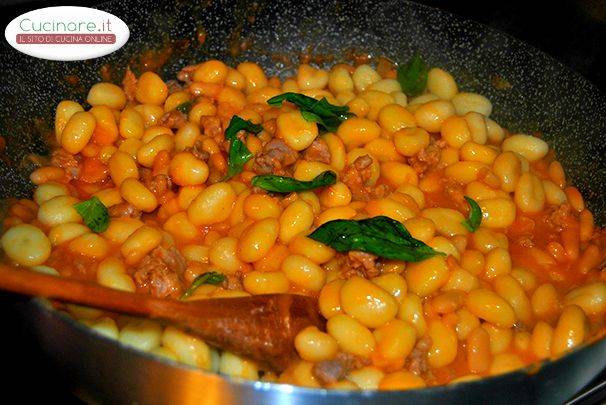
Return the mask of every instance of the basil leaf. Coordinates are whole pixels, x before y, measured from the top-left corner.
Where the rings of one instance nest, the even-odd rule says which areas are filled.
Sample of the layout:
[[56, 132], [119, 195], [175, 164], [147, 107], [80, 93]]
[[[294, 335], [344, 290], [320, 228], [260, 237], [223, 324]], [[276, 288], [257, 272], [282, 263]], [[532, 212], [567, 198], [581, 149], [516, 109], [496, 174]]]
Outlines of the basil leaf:
[[418, 262], [442, 253], [435, 250], [421, 241], [414, 238], [400, 222], [385, 216], [379, 216], [362, 220], [335, 220], [324, 223], [308, 236], [310, 238], [330, 246], [341, 253], [353, 250], [362, 251], [386, 258], [411, 262]]
[[104, 232], [109, 226], [110, 219], [108, 210], [98, 197], [94, 196], [89, 199], [75, 204], [74, 207], [78, 213], [83, 219], [86, 226], [94, 232], [99, 233]]
[[463, 196], [468, 203], [470, 207], [469, 217], [464, 221], [462, 223], [469, 232], [475, 232], [479, 227], [481, 223], [482, 219], [482, 212], [480, 207], [471, 197]]
[[249, 120], [245, 120], [235, 114], [230, 121], [229, 125], [225, 131], [225, 138], [230, 141], [237, 139], [237, 135], [239, 131], [243, 130], [252, 133], [257, 134], [263, 130], [263, 126], [259, 124], [255, 124]]
[[397, 79], [404, 93], [408, 96], [415, 96], [421, 94], [425, 89], [427, 82], [428, 68], [418, 52], [408, 62], [397, 69]]
[[319, 122], [323, 119], [314, 113], [309, 111], [301, 111], [301, 114], [306, 121], [319, 123]]
[[237, 139], [231, 143], [230, 149], [228, 157], [228, 168], [227, 179], [228, 179], [242, 172], [244, 166], [253, 156], [253, 155], [243, 142], [239, 139]]
[[182, 300], [192, 295], [197, 288], [204, 284], [208, 284], [217, 285], [221, 283], [227, 279], [222, 273], [212, 271], [201, 274], [195, 278], [188, 290], [183, 293], [180, 298]]
[[180, 104], [176, 107], [176, 110], [186, 115], [188, 115], [193, 105], [193, 101], [189, 100], [191, 101], [187, 101]]
[[253, 186], [261, 188], [271, 192], [282, 193], [299, 192], [309, 190], [334, 184], [336, 183], [337, 175], [332, 171], [325, 171], [310, 181], [300, 181], [290, 177], [271, 175], [258, 175], [254, 177], [251, 182]]
[[285, 100], [298, 106], [304, 118], [308, 121], [316, 122], [329, 132], [335, 132], [340, 124], [345, 120], [355, 115], [350, 112], [348, 106], [338, 106], [330, 104], [325, 97], [320, 100], [298, 93], [288, 92], [271, 98], [266, 102], [271, 106], [280, 107]]
[[230, 143], [230, 147], [228, 155], [228, 171], [226, 179], [230, 178], [242, 172], [245, 163], [252, 158], [253, 154], [248, 149], [242, 140], [237, 135], [239, 131], [243, 130], [250, 133], [257, 134], [262, 131], [263, 127], [261, 125], [252, 123], [250, 120], [245, 120], [238, 116], [234, 115], [225, 131], [225, 137]]

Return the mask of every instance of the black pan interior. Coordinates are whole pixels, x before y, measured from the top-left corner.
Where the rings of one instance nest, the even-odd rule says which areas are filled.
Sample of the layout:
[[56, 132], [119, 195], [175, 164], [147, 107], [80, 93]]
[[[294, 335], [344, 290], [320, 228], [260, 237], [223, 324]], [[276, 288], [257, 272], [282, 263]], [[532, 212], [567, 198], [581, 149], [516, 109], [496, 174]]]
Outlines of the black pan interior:
[[[102, 78], [102, 66], [109, 64], [112, 81], [119, 83], [125, 65], [141, 67], [139, 55], [147, 51], [157, 51], [167, 59], [159, 70], [165, 79], [171, 79], [182, 66], [211, 57], [219, 58], [233, 64], [246, 60], [257, 61], [273, 74], [284, 76], [292, 73], [302, 54], [318, 56], [327, 63], [351, 59], [352, 54], [388, 57], [395, 61], [407, 60], [417, 49], [433, 65], [444, 67], [455, 76], [463, 90], [480, 92], [488, 97], [494, 104], [493, 118], [510, 130], [531, 133], [539, 130], [556, 151], [573, 183], [580, 188], [601, 225], [606, 222], [605, 165], [602, 158], [606, 149], [606, 97], [590, 83], [543, 53], [506, 35], [438, 10], [402, 1], [371, 2], [365, 1], [232, 1], [226, 0], [192, 1], [136, 0], [105, 3], [99, 7], [122, 18], [131, 28], [131, 37], [124, 49], [102, 58], [79, 62], [59, 62], [43, 61], [18, 53], [4, 42], [1, 50], [0, 69], [4, 74], [0, 86], [0, 133], [7, 141], [6, 159], [0, 161], [0, 197], [27, 196], [32, 190], [26, 176], [33, 166], [26, 157], [29, 153], [44, 154], [48, 151], [44, 140], [51, 131], [55, 104], [62, 99], [71, 98], [83, 103], [88, 86]], [[499, 90], [493, 85], [495, 78], [508, 82], [510, 87]], [[197, 38], [204, 32], [206, 39], [202, 44]]]
[[[84, 102], [87, 87], [102, 79], [103, 66], [110, 65], [110, 79], [118, 84], [126, 65], [141, 70], [141, 53], [156, 51], [168, 58], [158, 71], [167, 80], [185, 65], [209, 58], [219, 58], [233, 65], [244, 60], [257, 61], [271, 73], [283, 76], [292, 74], [302, 55], [322, 56], [326, 63], [349, 60], [352, 54], [388, 57], [395, 61], [405, 61], [418, 49], [430, 64], [443, 67], [454, 75], [462, 89], [486, 95], [494, 104], [493, 118], [510, 130], [530, 133], [541, 131], [565, 167], [571, 181], [579, 187], [602, 225], [606, 224], [606, 165], [603, 158], [606, 147], [606, 97], [579, 75], [539, 51], [503, 34], [438, 10], [403, 1], [368, 2], [364, 1], [309, 0], [304, 2], [292, 0], [247, 2], [223, 0], [194, 1], [172, 0], [117, 0], [98, 7], [121, 17], [131, 28], [131, 38], [124, 48], [106, 57], [82, 62], [54, 62], [38, 60], [16, 52], [4, 42], [0, 50], [0, 70], [4, 73], [0, 85], [0, 133], [7, 141], [7, 149], [0, 157], [0, 198], [29, 196], [32, 188], [27, 177], [32, 168], [30, 154], [45, 154], [49, 151], [45, 140], [52, 131], [54, 108], [61, 99], [68, 98]], [[601, 370], [602, 364], [595, 358], [604, 358], [606, 342], [602, 342], [543, 368], [528, 381], [518, 374], [494, 381], [476, 395], [498, 391], [505, 392], [512, 390], [512, 396], [522, 398], [537, 397], [561, 401], [579, 389]], [[500, 90], [493, 85], [495, 78], [507, 81], [511, 86]], [[203, 43], [197, 39], [204, 32], [206, 39]]]

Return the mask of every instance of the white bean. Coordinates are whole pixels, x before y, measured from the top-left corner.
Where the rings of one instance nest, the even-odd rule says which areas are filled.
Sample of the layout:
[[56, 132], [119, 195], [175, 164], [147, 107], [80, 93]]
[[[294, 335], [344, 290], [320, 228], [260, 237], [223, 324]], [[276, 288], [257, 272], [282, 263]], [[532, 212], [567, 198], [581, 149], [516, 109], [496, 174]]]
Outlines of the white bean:
[[32, 225], [26, 224], [19, 224], [9, 229], [1, 238], [1, 245], [8, 257], [16, 263], [27, 266], [35, 266], [44, 263], [50, 255], [51, 249], [51, 243], [45, 234], [38, 228]]
[[451, 100], [455, 108], [457, 115], [464, 115], [473, 111], [483, 114], [485, 117], [489, 117], [492, 111], [492, 103], [485, 97], [476, 93], [462, 92], [455, 95]]
[[549, 148], [546, 142], [534, 136], [523, 134], [515, 134], [505, 139], [501, 146], [503, 151], [512, 151], [517, 153], [525, 158], [530, 162], [533, 162], [542, 158], [548, 153]]
[[38, 212], [38, 220], [43, 224], [50, 227], [64, 223], [71, 222], [81, 222], [82, 220], [80, 216], [73, 206], [79, 201], [74, 197], [62, 195], [64, 196], [57, 196], [47, 201], [40, 206]]
[[145, 319], [133, 319], [124, 326], [120, 332], [119, 340], [123, 344], [134, 347], [140, 350], [147, 351], [151, 350], [159, 346], [162, 338], [162, 327], [156, 322]]
[[382, 79], [379, 74], [370, 66], [366, 64], [364, 64], [357, 67], [352, 76], [355, 88], [358, 92], [362, 92], [369, 88], [373, 83], [377, 82]]
[[206, 343], [200, 339], [190, 335], [176, 328], [170, 326], [165, 329], [162, 338], [162, 345], [175, 353], [179, 361], [186, 364], [198, 367], [205, 370], [210, 370], [212, 367], [212, 351]]

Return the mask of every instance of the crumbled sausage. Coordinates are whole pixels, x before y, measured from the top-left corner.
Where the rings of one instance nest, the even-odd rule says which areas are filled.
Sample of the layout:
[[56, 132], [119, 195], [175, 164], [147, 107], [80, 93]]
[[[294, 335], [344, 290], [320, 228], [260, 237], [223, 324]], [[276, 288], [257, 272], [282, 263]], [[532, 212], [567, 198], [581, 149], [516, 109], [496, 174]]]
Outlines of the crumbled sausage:
[[451, 178], [442, 178], [441, 180], [443, 188], [443, 191], [447, 197], [448, 200], [451, 201], [453, 208], [463, 212], [466, 212], [469, 208], [468, 204], [465, 199], [464, 187], [459, 183], [455, 180]]
[[181, 255], [175, 247], [166, 248], [159, 246], [142, 259], [133, 274], [133, 278], [138, 288], [157, 297], [164, 298], [168, 297], [173, 298], [178, 298], [183, 290], [183, 284], [181, 279], [186, 267], [186, 261]]
[[192, 79], [193, 73], [199, 65], [188, 65], [181, 69], [177, 75], [177, 79], [182, 82], [189, 83]]
[[555, 231], [560, 232], [570, 226], [571, 219], [574, 219], [573, 214], [572, 208], [570, 204], [565, 203], [555, 208], [552, 208], [546, 219], [547, 222]]
[[165, 174], [161, 174], [153, 175], [150, 169], [142, 169], [138, 172], [140, 172], [141, 180], [145, 187], [149, 189], [153, 193], [156, 198], [161, 204], [165, 202], [166, 197], [172, 189], [172, 182], [169, 176]]
[[313, 375], [324, 385], [330, 384], [338, 381], [344, 378], [350, 371], [364, 367], [370, 363], [369, 359], [364, 359], [348, 353], [339, 352], [334, 359], [322, 361], [314, 365], [312, 371]]
[[383, 184], [373, 187], [365, 184], [372, 176], [371, 166], [372, 164], [372, 158], [368, 155], [361, 155], [353, 163], [346, 166], [341, 175], [341, 181], [348, 186], [352, 193], [352, 200], [357, 201], [367, 201], [374, 198], [381, 198], [388, 194], [390, 190], [389, 185]]
[[352, 199], [356, 201], [366, 201], [370, 199], [371, 190], [364, 185], [365, 181], [370, 178], [370, 171], [366, 170], [372, 162], [372, 159], [367, 155], [358, 157], [352, 164], [347, 165], [344, 169], [341, 177], [341, 181], [348, 186], [352, 193]]
[[175, 110], [171, 110], [173, 111], [166, 112], [160, 119], [158, 123], [159, 125], [167, 127], [172, 129], [176, 129], [180, 128], [187, 123], [187, 116], [182, 112]]
[[191, 153], [197, 158], [204, 161], [208, 161], [210, 154], [206, 151], [203, 149], [203, 145], [202, 141], [197, 140], [192, 147], [184, 149], [187, 151]]
[[227, 290], [244, 290], [242, 282], [243, 278], [243, 274], [241, 271], [237, 271], [233, 274], [227, 275], [225, 279], [221, 285], [221, 287]]
[[127, 202], [123, 202], [116, 205], [114, 205], [108, 208], [109, 213], [110, 217], [115, 218], [124, 217], [135, 218], [137, 219], [141, 217], [141, 211], [139, 210], [131, 204]]
[[427, 355], [430, 348], [431, 348], [432, 342], [431, 338], [429, 336], [425, 336], [418, 340], [414, 348], [411, 352], [407, 360], [408, 366], [408, 370], [412, 372], [417, 375], [422, 376], [426, 374], [431, 370], [427, 361]]
[[62, 276], [88, 280], [95, 277], [97, 267], [96, 265], [97, 261], [92, 257], [78, 254], [74, 255], [67, 244], [61, 244], [53, 248], [50, 256], [47, 260], [45, 264], [57, 270]]
[[172, 94], [179, 91], [182, 91], [183, 89], [182, 85], [176, 80], [169, 80], [166, 82], [166, 86], [167, 84], [169, 94]]
[[177, 249], [173, 246], [167, 248], [160, 246], [151, 253], [153, 253], [168, 265], [172, 270], [176, 272], [180, 275], [185, 271], [186, 265], [186, 261]]
[[165, 199], [167, 192], [171, 191], [172, 187], [172, 183], [170, 177], [165, 174], [158, 174], [153, 177], [150, 182], [148, 187], [155, 196], [162, 204]]
[[424, 148], [416, 155], [408, 158], [408, 163], [420, 176], [424, 174], [437, 166], [440, 160], [442, 149], [446, 147], [446, 142], [442, 139], [434, 141], [433, 139], [428, 146]]
[[307, 149], [305, 149], [303, 157], [309, 161], [316, 161], [328, 164], [330, 163], [331, 155], [327, 144], [324, 140], [320, 139], [315, 139], [312, 143]]
[[367, 278], [371, 278], [380, 274], [380, 270], [377, 266], [377, 256], [372, 254], [360, 251], [351, 251], [347, 253], [347, 258], [344, 264], [342, 274], [345, 278], [349, 278], [354, 275], [358, 275]]
[[127, 67], [123, 79], [122, 84], [127, 100], [131, 101], [135, 100], [136, 89], [137, 85], [137, 79], [133, 72], [131, 71], [130, 67]]
[[80, 170], [79, 165], [79, 159], [74, 155], [70, 153], [63, 149], [58, 149], [53, 151], [51, 159], [51, 165], [58, 167], [63, 168], [70, 180], [75, 179], [79, 177]]
[[355, 160], [353, 164], [356, 170], [360, 172], [362, 176], [364, 181], [368, 180], [371, 176], [370, 167], [372, 164], [372, 158], [368, 155], [362, 155]]
[[203, 130], [204, 135], [214, 139], [217, 143], [217, 144], [221, 145], [225, 140], [222, 126], [221, 125], [221, 120], [216, 116], [204, 116], [200, 118], [200, 124]]
[[289, 147], [280, 139], [273, 139], [266, 144], [265, 144], [262, 152], [255, 159], [253, 170], [260, 174], [272, 174], [283, 175], [288, 174], [287, 169], [297, 161], [298, 157], [298, 153]]

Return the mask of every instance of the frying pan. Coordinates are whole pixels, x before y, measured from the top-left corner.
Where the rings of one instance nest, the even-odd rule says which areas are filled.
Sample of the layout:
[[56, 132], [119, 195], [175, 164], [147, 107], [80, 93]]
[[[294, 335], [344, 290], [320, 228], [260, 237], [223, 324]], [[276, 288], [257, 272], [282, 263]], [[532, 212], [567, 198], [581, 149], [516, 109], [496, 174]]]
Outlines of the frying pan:
[[[107, 57], [83, 62], [62, 63], [37, 60], [21, 54], [4, 45], [0, 56], [0, 132], [7, 140], [6, 152], [0, 161], [0, 197], [29, 196], [32, 190], [27, 175], [32, 168], [30, 154], [47, 154], [46, 140], [51, 130], [54, 107], [60, 99], [69, 98], [84, 102], [87, 87], [102, 79], [101, 71], [118, 83], [127, 64], [143, 70], [146, 62], [136, 55], [153, 54], [165, 63], [148, 65], [170, 80], [182, 66], [208, 58], [219, 58], [232, 65], [244, 60], [255, 60], [272, 74], [284, 76], [292, 74], [302, 54], [312, 55], [319, 64], [350, 60], [353, 55], [385, 56], [395, 61], [407, 60], [418, 49], [431, 66], [442, 66], [452, 73], [463, 90], [483, 93], [494, 103], [493, 119], [511, 130], [532, 133], [539, 130], [554, 149], [572, 181], [580, 188], [600, 225], [606, 223], [605, 180], [606, 97], [584, 78], [532, 47], [479, 24], [419, 4], [393, 0], [384, 2], [319, 0], [245, 3], [222, 0], [207, 1], [117, 0], [98, 7], [122, 18], [131, 28], [131, 38], [124, 48]], [[602, 339], [553, 362], [549, 362], [504, 375], [461, 384], [399, 392], [356, 392], [319, 390], [225, 378], [134, 351], [99, 336], [64, 315], [51, 309], [46, 301], [33, 300], [22, 309], [50, 358], [67, 373], [74, 386], [90, 400], [114, 403], [201, 403], [220, 400], [227, 403], [267, 403], [271, 401], [301, 404], [346, 401], [351, 404], [383, 402], [429, 403], [439, 401], [508, 403], [533, 401], [547, 403], [561, 402], [571, 397], [603, 369], [606, 357], [606, 340]], [[508, 86], [494, 86], [495, 80]]]

